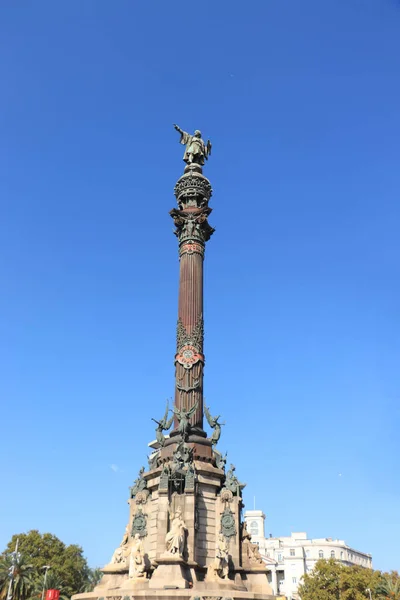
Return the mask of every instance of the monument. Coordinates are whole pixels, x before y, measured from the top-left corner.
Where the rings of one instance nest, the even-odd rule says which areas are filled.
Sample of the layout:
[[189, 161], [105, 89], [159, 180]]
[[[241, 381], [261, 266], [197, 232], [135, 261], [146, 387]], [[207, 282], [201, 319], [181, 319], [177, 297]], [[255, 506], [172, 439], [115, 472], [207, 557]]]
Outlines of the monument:
[[[235, 599], [262, 600], [274, 597], [268, 581], [266, 568], [242, 520], [242, 491], [245, 486], [236, 476], [234, 464], [226, 469], [226, 458], [217, 448], [223, 424], [218, 416], [213, 417], [203, 400], [204, 351], [203, 346], [203, 265], [206, 243], [215, 231], [207, 221], [212, 210], [209, 206], [212, 190], [209, 180], [203, 175], [202, 168], [211, 154], [211, 142], [205, 143], [197, 129], [192, 136], [175, 125], [185, 150], [183, 159], [187, 165], [175, 186], [176, 208], [169, 211], [176, 228], [175, 233], [178, 238], [180, 269], [175, 369], [175, 399], [172, 408], [167, 404], [163, 418], [154, 420], [157, 426], [147, 471], [143, 466], [130, 490], [128, 523], [120, 545], [112, 554], [111, 562], [102, 569], [104, 576], [93, 592], [74, 595], [73, 600], [132, 600], [136, 597], [154, 598], [210, 600]], [[203, 414], [212, 430], [209, 437], [204, 428]], [[169, 435], [164, 434], [172, 428]]]

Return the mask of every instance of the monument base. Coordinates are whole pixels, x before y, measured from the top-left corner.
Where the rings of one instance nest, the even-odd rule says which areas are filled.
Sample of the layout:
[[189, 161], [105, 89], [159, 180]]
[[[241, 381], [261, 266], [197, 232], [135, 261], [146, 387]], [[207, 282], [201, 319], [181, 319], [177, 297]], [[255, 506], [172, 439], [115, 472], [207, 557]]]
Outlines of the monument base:
[[260, 568], [260, 569], [245, 570], [246, 585], [248, 589], [255, 593], [265, 595], [271, 595], [273, 592], [271, 587], [266, 577], [265, 573], [265, 569]]
[[73, 596], [71, 600], [134, 600], [141, 598], [148, 600], [220, 600], [224, 598], [231, 600], [278, 600], [278, 596], [231, 590], [227, 594], [227, 590], [215, 589], [206, 589], [202, 590], [197, 588], [190, 589], [161, 589], [157, 590], [143, 589], [136, 589], [130, 593], [128, 590], [110, 590], [104, 591], [104, 595], [102, 596], [95, 592], [78, 594]]
[[167, 589], [171, 590], [176, 589], [185, 589], [193, 586], [193, 580], [189, 564], [180, 557], [167, 554], [156, 559], [158, 565], [149, 582], [149, 589]]

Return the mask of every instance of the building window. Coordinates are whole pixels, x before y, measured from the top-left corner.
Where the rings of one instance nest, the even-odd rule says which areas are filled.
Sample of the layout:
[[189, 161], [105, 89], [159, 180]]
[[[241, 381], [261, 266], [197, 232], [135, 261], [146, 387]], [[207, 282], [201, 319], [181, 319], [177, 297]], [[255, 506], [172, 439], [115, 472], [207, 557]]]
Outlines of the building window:
[[324, 558], [324, 553], [321, 549], [319, 552], [319, 558], [322, 559]]
[[309, 557], [310, 555], [310, 550], [306, 550], [306, 557]]
[[335, 556], [335, 552], [333, 549], [331, 552], [331, 558], [335, 559], [336, 555]]
[[258, 525], [257, 521], [252, 521], [250, 524], [250, 531], [251, 535], [258, 535]]
[[340, 553], [340, 558], [343, 559], [343, 556], [344, 554], [342, 550]]
[[295, 549], [290, 549], [290, 556], [295, 556]]
[[280, 552], [278, 555], [278, 561], [281, 562], [282, 560], [282, 555]]
[[295, 584], [297, 583], [297, 578], [296, 577], [292, 577], [292, 583]]

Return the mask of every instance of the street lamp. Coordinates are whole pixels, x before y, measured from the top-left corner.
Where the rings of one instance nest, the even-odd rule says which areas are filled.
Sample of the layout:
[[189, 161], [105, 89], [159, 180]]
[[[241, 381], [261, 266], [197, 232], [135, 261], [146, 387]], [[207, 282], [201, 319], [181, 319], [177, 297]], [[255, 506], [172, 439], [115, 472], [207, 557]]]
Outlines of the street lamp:
[[44, 580], [43, 585], [42, 596], [41, 600], [44, 600], [44, 596], [45, 592], [46, 582], [48, 569], [52, 568], [51, 567], [50, 565], [46, 565], [41, 568], [44, 569], [45, 569]]
[[7, 598], [7, 600], [12, 600], [12, 596], [13, 590], [12, 591], [14, 580], [15, 570], [18, 564], [19, 558], [20, 560], [21, 553], [18, 552], [18, 547], [19, 539], [17, 539], [15, 548], [14, 552], [11, 553], [11, 565], [9, 569], [9, 573], [10, 581], [8, 589]]
[[372, 596], [370, 588], [367, 588], [365, 591], [369, 593], [370, 600], [372, 600]]

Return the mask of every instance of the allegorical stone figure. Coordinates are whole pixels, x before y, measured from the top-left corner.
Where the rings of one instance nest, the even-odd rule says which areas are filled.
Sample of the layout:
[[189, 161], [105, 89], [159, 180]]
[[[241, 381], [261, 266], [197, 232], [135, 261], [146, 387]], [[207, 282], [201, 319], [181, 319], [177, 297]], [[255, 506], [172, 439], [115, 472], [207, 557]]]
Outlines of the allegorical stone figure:
[[127, 555], [128, 550], [129, 532], [129, 523], [126, 527], [120, 546], [116, 549], [111, 559], [111, 563], [118, 564], [125, 562]]
[[134, 542], [131, 549], [129, 565], [129, 578], [133, 579], [140, 578], [144, 577], [145, 573], [145, 562], [143, 542], [138, 534], [135, 534]]
[[229, 551], [228, 544], [223, 534], [220, 534], [217, 542], [215, 559], [210, 566], [210, 572], [211, 578], [220, 577], [218, 578], [227, 579], [229, 574]]
[[180, 129], [178, 125], [174, 124], [174, 128], [181, 134], [180, 143], [186, 146], [183, 159], [188, 165], [195, 163], [203, 166], [205, 162], [211, 154], [212, 145], [209, 139], [206, 145], [201, 136], [201, 132], [197, 129], [192, 135]]
[[180, 507], [178, 507], [172, 520], [170, 530], [167, 534], [165, 539], [166, 545], [166, 550], [171, 554], [176, 554], [182, 557], [185, 551], [187, 528], [184, 521], [182, 516], [182, 512]]

